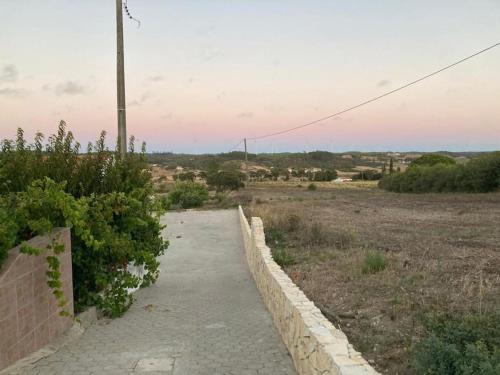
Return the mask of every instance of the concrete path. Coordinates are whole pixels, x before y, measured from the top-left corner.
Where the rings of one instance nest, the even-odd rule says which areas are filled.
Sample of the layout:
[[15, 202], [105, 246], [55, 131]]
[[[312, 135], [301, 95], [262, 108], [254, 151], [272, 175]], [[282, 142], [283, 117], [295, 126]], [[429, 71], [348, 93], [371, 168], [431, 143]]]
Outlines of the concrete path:
[[91, 326], [80, 339], [64, 347], [54, 354], [36, 363], [30, 374], [171, 374], [175, 375], [216, 374], [295, 374], [291, 360], [274, 327], [272, 321], [261, 300], [248, 269], [244, 255], [236, 210], [197, 212], [169, 213], [162, 219], [167, 226], [166, 234], [172, 244], [161, 259], [161, 276], [155, 285], [136, 292], [137, 301], [130, 310], [121, 318]]

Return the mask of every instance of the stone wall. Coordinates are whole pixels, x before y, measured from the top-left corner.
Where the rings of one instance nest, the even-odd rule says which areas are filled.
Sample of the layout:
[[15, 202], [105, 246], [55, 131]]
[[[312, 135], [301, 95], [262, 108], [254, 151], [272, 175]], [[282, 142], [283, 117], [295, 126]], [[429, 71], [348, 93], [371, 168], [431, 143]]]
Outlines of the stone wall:
[[319, 310], [291, 280], [277, 263], [273, 260], [270, 249], [266, 246], [263, 225], [260, 218], [252, 217], [250, 228], [240, 206], [239, 214], [246, 255], [249, 267], [264, 302], [272, 316], [277, 329], [293, 359], [294, 365], [300, 375], [324, 375], [328, 374], [337, 375], [371, 375], [378, 374], [349, 343], [345, 334], [330, 323]]
[[[0, 269], [0, 370], [21, 359], [50, 343], [72, 326], [73, 321], [71, 317], [59, 317], [60, 308], [57, 306], [57, 302], [46, 282], [47, 263], [45, 258], [49, 253], [48, 251], [39, 256], [20, 254], [19, 246], [9, 251], [7, 260]], [[64, 295], [68, 302], [64, 309], [73, 315], [73, 300], [71, 242], [70, 230], [66, 228], [58, 228], [49, 236], [38, 236], [30, 240], [28, 244], [36, 248], [45, 249], [55, 237], [64, 244], [65, 251], [59, 256]]]

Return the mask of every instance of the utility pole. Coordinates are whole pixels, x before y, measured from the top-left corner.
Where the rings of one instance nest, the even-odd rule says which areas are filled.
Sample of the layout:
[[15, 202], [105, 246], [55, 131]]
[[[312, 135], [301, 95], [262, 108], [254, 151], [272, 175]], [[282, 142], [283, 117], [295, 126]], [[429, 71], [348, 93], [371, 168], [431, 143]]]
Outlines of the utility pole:
[[247, 144], [247, 140], [248, 139], [244, 138], [244, 142], [245, 158], [245, 171], [247, 176], [247, 180], [249, 180], [248, 169], [248, 161]]
[[125, 86], [124, 63], [124, 52], [123, 29], [123, 7], [122, 0], [116, 0], [116, 14], [117, 36], [117, 106], [118, 128], [118, 139], [120, 151], [120, 155], [123, 159], [126, 155], [127, 149], [126, 120]]

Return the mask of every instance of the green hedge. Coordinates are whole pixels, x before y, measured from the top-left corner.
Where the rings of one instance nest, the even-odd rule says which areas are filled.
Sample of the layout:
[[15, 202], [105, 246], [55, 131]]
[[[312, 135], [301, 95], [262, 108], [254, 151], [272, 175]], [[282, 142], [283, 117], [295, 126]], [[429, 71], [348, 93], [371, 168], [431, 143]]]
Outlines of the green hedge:
[[[47, 144], [43, 147], [43, 136], [38, 133], [32, 145], [27, 144], [21, 129], [15, 141], [3, 140], [0, 155], [0, 264], [8, 249], [36, 235], [49, 233], [55, 226], [71, 226], [75, 308], [78, 312], [88, 305], [98, 305], [108, 316], [119, 316], [130, 306], [133, 297], [127, 294], [127, 288], [148, 285], [157, 279], [159, 262], [155, 258], [164, 252], [168, 244], [161, 236], [162, 227], [159, 222], [160, 204], [154, 197], [148, 166], [143, 153], [137, 154], [134, 149], [134, 139], [131, 138], [127, 156], [121, 160], [119, 152], [106, 149], [104, 132], [94, 145], [89, 144], [87, 153], [81, 154], [79, 145], [67, 131], [65, 123], [61, 122], [57, 133], [49, 138]], [[148, 273], [142, 282], [127, 271], [128, 263], [144, 265]]]
[[500, 152], [494, 152], [476, 158], [471, 160], [464, 165], [456, 164], [447, 164], [439, 163], [428, 166], [416, 165], [413, 166], [403, 173], [397, 173], [384, 176], [379, 183], [379, 187], [386, 190], [396, 192], [420, 193], [433, 192], [469, 192], [473, 193], [490, 192], [499, 188], [500, 184]]

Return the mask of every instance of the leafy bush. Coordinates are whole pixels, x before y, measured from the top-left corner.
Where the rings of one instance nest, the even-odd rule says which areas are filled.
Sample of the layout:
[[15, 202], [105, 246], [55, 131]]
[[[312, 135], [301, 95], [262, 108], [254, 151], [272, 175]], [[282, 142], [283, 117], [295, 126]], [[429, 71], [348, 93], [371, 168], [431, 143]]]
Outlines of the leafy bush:
[[282, 229], [279, 228], [274, 226], [271, 226], [265, 230], [265, 240], [269, 247], [274, 248], [280, 248], [285, 247], [286, 243], [285, 237], [286, 238], [285, 234]]
[[168, 193], [168, 198], [171, 204], [178, 205], [183, 208], [189, 208], [198, 207], [202, 206], [204, 202], [208, 200], [209, 197], [207, 188], [203, 185], [195, 182], [183, 181], [185, 182], [177, 182], [172, 190]]
[[195, 173], [191, 171], [186, 172], [175, 175], [174, 176], [174, 180], [183, 181], [194, 181], [196, 177]]
[[337, 178], [337, 172], [334, 170], [326, 169], [326, 170], [315, 172], [310, 178], [310, 180], [317, 181], [325, 181], [329, 182]]
[[317, 190], [317, 186], [313, 183], [312, 183], [308, 185], [307, 189], [310, 191], [315, 191]]
[[215, 188], [219, 192], [230, 190], [237, 190], [245, 186], [243, 182], [245, 176], [239, 172], [235, 170], [226, 170], [224, 171], [219, 171], [212, 173], [207, 174], [207, 184], [211, 187]]
[[454, 165], [456, 164], [455, 160], [447, 156], [439, 154], [426, 154], [411, 162], [409, 166], [410, 168], [414, 167], [423, 166], [433, 166], [438, 164], [449, 165]]
[[398, 173], [390, 175], [386, 175], [379, 183], [379, 187], [390, 191], [397, 192], [422, 193], [429, 192], [469, 192], [474, 193], [495, 191], [500, 185], [500, 152], [495, 152], [472, 159], [464, 165], [453, 164], [449, 163], [446, 164], [440, 163], [428, 166], [415, 165], [403, 173]]
[[272, 256], [276, 263], [282, 267], [295, 264], [296, 260], [294, 256], [287, 251], [286, 249], [282, 248], [275, 248], [277, 249], [272, 249]]
[[383, 270], [387, 267], [387, 261], [385, 257], [379, 252], [370, 252], [365, 255], [362, 268], [362, 273], [367, 274], [371, 274], [376, 273]]
[[425, 316], [424, 323], [428, 336], [415, 347], [413, 353], [415, 367], [418, 373], [433, 375], [495, 375], [500, 373], [500, 313], [489, 315], [476, 315], [456, 316], [448, 314], [433, 314]]
[[287, 251], [286, 246], [286, 237], [284, 231], [280, 228], [273, 226], [271, 226], [265, 230], [265, 239], [266, 243], [271, 249], [272, 256], [276, 263], [283, 267], [284, 266], [295, 264], [296, 260], [294, 256]]
[[[89, 144], [87, 154], [81, 154], [79, 145], [67, 131], [65, 123], [61, 122], [57, 134], [49, 137], [47, 145], [43, 146], [43, 135], [37, 134], [32, 146], [24, 140], [23, 132], [19, 129], [16, 141], [3, 140], [0, 155], [0, 239], [0, 257], [4, 257], [8, 249], [36, 235], [49, 233], [55, 226], [71, 226], [75, 309], [79, 311], [89, 305], [98, 305], [107, 315], [116, 316], [123, 314], [134, 298], [126, 293], [127, 288], [148, 285], [157, 279], [159, 266], [156, 257], [164, 252], [168, 243], [161, 238], [161, 227], [158, 216], [161, 212], [160, 201], [153, 198], [151, 179], [143, 152], [136, 155], [132, 136], [126, 157], [122, 159], [118, 152], [110, 151], [105, 147], [105, 132], [94, 145]], [[128, 263], [144, 266], [148, 273], [141, 282], [127, 271]], [[53, 260], [52, 273], [57, 275], [56, 264]]]
[[381, 172], [379, 172], [372, 170], [365, 170], [367, 171], [362, 171], [352, 176], [352, 180], [362, 180], [371, 181], [380, 180], [383, 176]]

